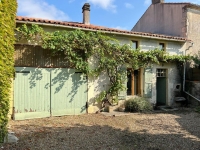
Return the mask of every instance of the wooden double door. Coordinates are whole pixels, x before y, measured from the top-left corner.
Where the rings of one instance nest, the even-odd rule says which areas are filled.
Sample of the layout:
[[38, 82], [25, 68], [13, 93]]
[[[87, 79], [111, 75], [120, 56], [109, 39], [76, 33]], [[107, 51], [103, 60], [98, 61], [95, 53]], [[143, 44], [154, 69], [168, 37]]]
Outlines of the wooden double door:
[[141, 93], [141, 72], [142, 71], [138, 70], [127, 69], [127, 95], [140, 95]]

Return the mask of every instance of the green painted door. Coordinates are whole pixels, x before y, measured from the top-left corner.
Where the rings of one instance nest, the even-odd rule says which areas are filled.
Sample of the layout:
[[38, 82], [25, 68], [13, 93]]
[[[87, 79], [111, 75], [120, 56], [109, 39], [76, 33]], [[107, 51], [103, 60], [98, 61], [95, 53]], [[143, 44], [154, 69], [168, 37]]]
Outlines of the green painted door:
[[40, 118], [52, 116], [73, 115], [79, 114], [86, 113], [87, 91], [87, 80], [85, 76], [81, 72], [77, 72], [75, 69], [57, 68], [55, 69], [45, 68], [16, 67], [16, 76], [14, 82], [14, 94], [15, 120], [21, 120], [35, 118]]
[[144, 73], [144, 97], [148, 98], [152, 98], [152, 74], [153, 76], [152, 72], [152, 68], [145, 68]]
[[21, 120], [35, 118], [49, 117], [50, 115], [50, 89], [49, 85], [50, 81], [50, 75], [48, 71], [44, 69], [29, 68], [23, 67], [16, 67], [16, 73], [14, 81], [14, 119], [17, 120]]
[[81, 113], [86, 113], [86, 109], [87, 95], [87, 81], [85, 76], [80, 72], [76, 72], [76, 70], [72, 69], [53, 69], [51, 73], [51, 106], [52, 116], [72, 115], [83, 114]]
[[166, 77], [157, 77], [157, 81], [156, 85], [157, 89], [157, 105], [166, 105]]
[[157, 69], [156, 74], [157, 79], [156, 84], [157, 93], [156, 96], [157, 101], [157, 105], [166, 105], [166, 99], [167, 95], [166, 91], [167, 87], [167, 77], [166, 79], [167, 75], [167, 69]]
[[123, 82], [123, 85], [124, 89], [122, 89], [122, 90], [118, 92], [118, 99], [121, 100], [125, 100], [127, 95], [127, 88], [126, 90], [127, 86], [127, 70], [126, 72], [127, 68], [124, 66], [122, 66], [121, 69], [121, 74]]

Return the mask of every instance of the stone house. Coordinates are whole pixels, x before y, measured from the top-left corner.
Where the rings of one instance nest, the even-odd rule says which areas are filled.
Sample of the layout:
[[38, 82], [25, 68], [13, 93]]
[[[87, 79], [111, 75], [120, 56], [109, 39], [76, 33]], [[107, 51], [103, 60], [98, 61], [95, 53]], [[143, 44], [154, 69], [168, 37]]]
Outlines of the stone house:
[[[184, 53], [182, 54], [187, 54], [194, 55], [198, 54], [199, 51], [200, 53], [200, 45], [199, 41], [200, 37], [200, 5], [198, 5], [191, 3], [167, 3], [166, 4], [164, 0], [152, 0], [152, 3], [146, 11], [141, 17], [132, 29], [133, 32], [148, 32], [156, 34], [163, 34], [173, 36], [183, 37], [190, 40], [190, 42], [187, 42], [185, 46]], [[200, 89], [200, 76], [200, 70], [198, 69], [191, 69], [192, 65], [187, 65], [186, 68], [185, 74], [185, 78], [186, 80], [195, 81], [195, 83], [188, 83], [186, 84], [186, 88], [189, 93], [188, 93], [191, 97], [199, 101], [200, 101], [200, 95], [194, 93], [200, 93], [194, 89]], [[183, 80], [183, 91], [185, 88], [185, 84]], [[194, 88], [188, 88], [189, 85], [193, 85]], [[189, 94], [190, 92], [192, 95]]]
[[[102, 91], [107, 89], [109, 85], [108, 77], [104, 74], [100, 75], [97, 79], [90, 78], [86, 78], [82, 73], [75, 69], [71, 69], [66, 66], [62, 55], [54, 57], [50, 56], [48, 51], [46, 51], [39, 46], [35, 46], [22, 42], [18, 42], [15, 47], [15, 65], [16, 75], [13, 84], [13, 99], [11, 102], [11, 108], [10, 115], [12, 115], [13, 119], [19, 120], [52, 116], [73, 115], [85, 113], [95, 113], [99, 108], [95, 101], [95, 97]], [[36, 24], [44, 28], [44, 30], [49, 32], [58, 30], [61, 31], [65, 30], [68, 31], [79, 29], [85, 31], [100, 31], [105, 33], [109, 36], [115, 35], [116, 38], [123, 44], [131, 44], [135, 48], [139, 48], [144, 51], [148, 51], [157, 48], [163, 49], [172, 55], [182, 55], [188, 42], [186, 38], [182, 37], [159, 34], [121, 30], [98, 26], [90, 24], [90, 8], [87, 2], [83, 7], [83, 23], [67, 22], [17, 16], [16, 21], [17, 27], [26, 24]], [[132, 72], [128, 77], [127, 84], [127, 91], [122, 91], [118, 94], [122, 99], [126, 99], [127, 96], [140, 95], [149, 98], [152, 104], [159, 103], [163, 105], [172, 105], [174, 101], [174, 92], [176, 85], [181, 83], [177, 67], [175, 63], [167, 63], [169, 64], [154, 65], [149, 68], [141, 68]], [[91, 65], [93, 64], [93, 60], [91, 59]]]

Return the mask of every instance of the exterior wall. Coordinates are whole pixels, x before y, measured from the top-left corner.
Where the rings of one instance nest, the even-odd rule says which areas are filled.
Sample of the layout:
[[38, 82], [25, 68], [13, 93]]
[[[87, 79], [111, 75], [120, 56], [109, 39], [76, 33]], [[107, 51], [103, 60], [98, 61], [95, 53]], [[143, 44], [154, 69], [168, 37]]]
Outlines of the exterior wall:
[[188, 45], [187, 52], [185, 53], [189, 54], [194, 55], [192, 54], [197, 54], [198, 51], [200, 51], [200, 41], [199, 43], [200, 37], [200, 10], [192, 9], [187, 9], [187, 38], [191, 40], [194, 44], [188, 43]]
[[[184, 47], [183, 43], [177, 42], [160, 40], [156, 40], [149, 38], [139, 38], [128, 36], [119, 36], [119, 35], [115, 37], [123, 44], [132, 44], [132, 40], [134, 40], [138, 41], [139, 47], [141, 50], [145, 51], [152, 50], [159, 47], [159, 43], [165, 43], [166, 45], [166, 51], [173, 55], [176, 54], [183, 54], [183, 47]], [[43, 53], [40, 49], [39, 54], [37, 50], [36, 49], [34, 54], [30, 53], [29, 49], [24, 50], [20, 48], [18, 52], [16, 52], [15, 61], [16, 66], [20, 66], [24, 64], [31, 64], [31, 66], [40, 67], [62, 67], [62, 60], [60, 60], [60, 57], [55, 59], [55, 63], [50, 63], [51, 59], [46, 60], [42, 57], [39, 56], [45, 55], [46, 58], [48, 58], [47, 54], [44, 51]], [[88, 113], [93, 113], [99, 110], [99, 106], [100, 105], [95, 102], [95, 97], [102, 91], [107, 90], [109, 87], [109, 80], [106, 74], [107, 73], [103, 73], [97, 78], [93, 78], [89, 77], [88, 80], [88, 100], [89, 104]], [[155, 104], [156, 98], [156, 69], [159, 68], [163, 68], [168, 69], [168, 94], [169, 94], [168, 98], [168, 102], [169, 106], [172, 103], [173, 95], [172, 93], [174, 84], [179, 82], [177, 75], [176, 77], [177, 72], [175, 64], [164, 64], [164, 66], [154, 65], [153, 70], [153, 76], [152, 80], [153, 86], [151, 102]], [[94, 58], [90, 58], [89, 63], [90, 61], [90, 67], [95, 67], [95, 65], [99, 63], [97, 62], [96, 62]], [[62, 29], [47, 27], [49, 28], [45, 28], [45, 31], [53, 31], [58, 30], [62, 31]], [[33, 60], [35, 61], [28, 62], [23, 58], [33, 58], [36, 54], [38, 58]], [[144, 82], [142, 80], [141, 85], [142, 90]], [[144, 78], [142, 74], [140, 78]], [[21, 41], [22, 44], [25, 41]]]
[[189, 68], [189, 69], [186, 73], [186, 80], [193, 81], [200, 81], [200, 69], [198, 68]]
[[[187, 81], [186, 84], [186, 88], [185, 90], [189, 93], [196, 98], [200, 100], [200, 92], [199, 94], [200, 88], [200, 81]], [[200, 105], [200, 101], [198, 101], [195, 99], [187, 95], [187, 99], [189, 100], [189, 104], [193, 105], [195, 106]]]
[[[167, 103], [168, 105], [172, 105], [174, 97], [174, 87], [177, 83], [181, 83], [179, 76], [179, 75], [176, 64], [162, 64], [158, 65], [153, 65], [153, 72], [152, 85], [153, 85], [152, 92], [152, 97], [150, 100], [151, 103], [156, 103], [156, 69], [159, 68], [167, 69], [167, 95], [168, 95], [167, 99]], [[120, 42], [120, 43], [125, 44], [131, 44], [132, 39], [133, 40], [137, 40], [139, 44], [140, 49], [144, 51], [147, 51], [152, 50], [159, 47], [159, 43], [161, 42], [165, 42], [166, 46], [166, 51], [170, 53], [168, 54], [175, 55], [177, 54], [182, 55], [185, 48], [185, 44], [179, 42], [175, 42], [149, 39], [145, 38], [141, 38], [121, 37], [116, 38], [121, 41]], [[95, 103], [95, 97], [100, 93], [105, 90], [109, 89], [109, 80], [106, 74], [107, 73], [102, 73], [97, 79], [93, 78], [89, 78], [88, 81], [88, 100], [89, 104], [88, 113], [94, 113], [99, 110], [100, 106], [96, 101]], [[94, 68], [97, 63], [92, 57], [89, 61], [90, 61], [90, 66]], [[142, 81], [141, 84], [142, 94], [143, 92], [144, 82], [144, 78], [143, 73], [141, 73], [141, 77]], [[144, 72], [143, 70], [141, 71]]]
[[[196, 53], [197, 55], [200, 50], [200, 41], [199, 43], [200, 37], [200, 10], [196, 9], [188, 8], [187, 11], [187, 38], [192, 41], [190, 42], [188, 42], [187, 45], [186, 50], [186, 54], [195, 55]], [[192, 62], [191, 64], [187, 66], [186, 71], [187, 78], [185, 79], [188, 79], [192, 82], [189, 83], [186, 82], [186, 86], [185, 87], [186, 91], [195, 97], [199, 99], [200, 99], [200, 92], [199, 94], [200, 88], [200, 83], [198, 82], [193, 82], [194, 81], [198, 81], [198, 78], [200, 75], [196, 74], [193, 75], [194, 72], [190, 69], [190, 67], [194, 67]], [[189, 96], [187, 96], [187, 98], [190, 104], [195, 105], [199, 105], [199, 102], [191, 97]]]
[[[100, 76], [96, 78], [91, 78], [93, 77], [88, 78], [88, 100], [89, 104], [88, 113], [94, 113], [100, 109], [101, 107], [96, 101], [95, 103], [95, 99], [101, 92], [109, 89], [110, 85], [109, 79], [106, 73], [105, 72], [100, 75]], [[130, 38], [126, 37], [117, 37], [121, 44], [131, 44], [131, 42]], [[97, 62], [96, 62], [94, 58], [90, 58], [89, 63], [91, 68], [95, 68], [95, 66], [99, 63]]]
[[64, 55], [61, 53], [57, 54], [59, 55], [52, 56], [51, 51], [49, 50], [44, 49], [39, 46], [27, 45], [15, 45], [15, 57], [14, 55], [15, 61], [15, 67], [36, 67], [45, 68], [49, 67], [58, 68], [65, 68], [68, 66], [65, 61], [65, 55]]
[[185, 37], [185, 13], [182, 8], [187, 4], [175, 3], [162, 3], [160, 4], [153, 4], [148, 8], [144, 14], [132, 29], [132, 31], [143, 32], [147, 32], [175, 36]]
[[170, 106], [174, 103], [174, 99], [176, 92], [175, 94], [175, 89], [174, 89], [176, 84], [181, 84], [181, 82], [179, 74], [177, 67], [175, 63], [168, 63], [170, 64], [154, 65], [153, 64], [153, 69], [152, 86], [152, 98], [150, 100], [151, 103], [155, 104], [156, 102], [156, 94], [157, 96], [156, 89], [156, 81], [157, 79], [156, 74], [156, 70], [159, 69], [166, 69], [167, 71], [167, 76], [166, 80], [167, 84], [167, 91], [166, 91], [167, 93], [166, 104]]
[[140, 41], [140, 49], [144, 51], [147, 51], [152, 50], [156, 48], [159, 48], [159, 43], [165, 43], [166, 45], [166, 52], [167, 52], [172, 55], [182, 55], [184, 54], [184, 50], [185, 44], [177, 42], [168, 42], [160, 40], [160, 41], [158, 40], [148, 39], [144, 39]]

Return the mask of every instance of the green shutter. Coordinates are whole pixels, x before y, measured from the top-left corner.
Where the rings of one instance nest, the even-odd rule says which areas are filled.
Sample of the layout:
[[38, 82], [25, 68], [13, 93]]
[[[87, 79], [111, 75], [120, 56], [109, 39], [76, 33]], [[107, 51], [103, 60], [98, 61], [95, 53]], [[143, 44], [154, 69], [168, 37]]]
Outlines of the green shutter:
[[49, 88], [50, 82], [50, 76], [49, 72], [45, 69], [40, 68], [22, 67], [16, 67], [16, 73], [14, 81], [14, 118], [12, 119], [18, 120], [22, 120], [26, 119], [37, 118], [50, 117], [50, 86]]
[[125, 67], [122, 68], [122, 69], [124, 72], [123, 71], [125, 79], [123, 81], [124, 89], [119, 92], [118, 95], [118, 99], [121, 100], [126, 99], [127, 91], [126, 87], [127, 89], [127, 70], [126, 72], [127, 68]]
[[16, 76], [14, 82], [14, 114], [15, 120], [20, 120], [36, 118], [50, 117], [50, 115], [54, 116], [71, 115], [76, 115], [86, 113], [87, 91], [87, 80], [86, 76], [82, 73], [74, 69], [60, 68], [43, 68], [21, 67], [16, 67]]
[[79, 72], [74, 69], [61, 68], [57, 68], [52, 70], [51, 75], [51, 106], [52, 116], [72, 115], [76, 115], [86, 113], [86, 109], [87, 95], [87, 81], [86, 77], [84, 77], [83, 73]]
[[152, 96], [152, 74], [153, 76], [152, 72], [152, 68], [145, 68], [144, 73], [144, 97], [149, 98], [153, 97]]

